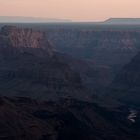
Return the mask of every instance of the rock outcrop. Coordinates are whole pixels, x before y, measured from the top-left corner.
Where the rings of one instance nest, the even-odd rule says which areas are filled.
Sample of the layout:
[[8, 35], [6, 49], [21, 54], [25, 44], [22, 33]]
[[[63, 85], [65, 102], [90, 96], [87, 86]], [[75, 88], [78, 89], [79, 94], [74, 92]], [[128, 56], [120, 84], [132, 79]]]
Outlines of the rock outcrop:
[[128, 106], [133, 106], [140, 107], [140, 75], [140, 53], [137, 54], [139, 55], [137, 55], [133, 58], [131, 62], [124, 66], [124, 67], [116, 77], [110, 86], [109, 95], [107, 95], [115, 99], [120, 101], [121, 102], [130, 105]]
[[48, 55], [52, 55], [53, 49], [51, 45], [50, 45], [48, 41], [45, 37], [45, 33], [40, 31], [35, 31], [31, 29], [27, 28], [26, 29], [22, 28], [18, 28], [14, 26], [5, 26], [1, 28], [0, 35], [0, 47], [7, 48], [14, 48], [19, 50], [23, 52], [26, 48], [26, 52], [28, 50], [34, 49], [33, 48], [37, 50], [39, 49], [43, 49], [44, 51], [48, 52]]
[[30, 97], [39, 99], [44, 100], [48, 99], [55, 100], [59, 98], [67, 97], [82, 98], [84, 99], [88, 98], [85, 89], [82, 84], [79, 74], [73, 70], [62, 60], [61, 61], [57, 58], [55, 53], [52, 47], [44, 36], [43, 32], [34, 31], [30, 29], [22, 29], [14, 27], [4, 26], [0, 33], [0, 90], [0, 94], [6, 96], [15, 96]]

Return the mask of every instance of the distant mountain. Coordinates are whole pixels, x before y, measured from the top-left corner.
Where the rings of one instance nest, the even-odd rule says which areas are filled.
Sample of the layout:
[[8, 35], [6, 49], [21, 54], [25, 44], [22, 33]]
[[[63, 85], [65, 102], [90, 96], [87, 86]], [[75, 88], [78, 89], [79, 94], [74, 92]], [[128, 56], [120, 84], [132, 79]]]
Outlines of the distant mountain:
[[71, 20], [63, 19], [54, 19], [46, 18], [32, 17], [25, 17], [11, 16], [0, 16], [0, 23], [39, 23], [54, 22], [71, 22]]
[[113, 24], [140, 24], [140, 18], [110, 18], [108, 19], [104, 22], [102, 23]]

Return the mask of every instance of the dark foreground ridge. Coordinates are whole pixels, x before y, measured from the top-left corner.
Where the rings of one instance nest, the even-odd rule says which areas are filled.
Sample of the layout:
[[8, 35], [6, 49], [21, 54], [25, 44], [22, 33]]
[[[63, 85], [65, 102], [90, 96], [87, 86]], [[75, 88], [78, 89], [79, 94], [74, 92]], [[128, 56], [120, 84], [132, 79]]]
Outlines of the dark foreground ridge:
[[126, 119], [127, 112], [123, 110], [114, 111], [99, 107], [94, 104], [79, 101], [75, 100], [62, 100], [58, 102], [46, 102], [42, 103], [26, 98], [13, 98], [15, 99], [7, 98], [0, 98], [0, 140], [32, 140], [30, 139], [37, 140], [113, 140], [111, 139], [120, 140], [139, 140], [140, 136], [138, 127], [140, 123], [132, 124], [130, 121]]

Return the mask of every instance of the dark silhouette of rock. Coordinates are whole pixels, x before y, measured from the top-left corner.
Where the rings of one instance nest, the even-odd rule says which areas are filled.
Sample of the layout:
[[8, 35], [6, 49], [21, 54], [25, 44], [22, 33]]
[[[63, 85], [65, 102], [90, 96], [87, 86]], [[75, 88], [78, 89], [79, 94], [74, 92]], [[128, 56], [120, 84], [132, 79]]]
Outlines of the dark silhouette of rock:
[[126, 119], [127, 112], [118, 109], [118, 111], [114, 110], [108, 110], [104, 108], [99, 107], [95, 104], [69, 99], [56, 102], [38, 102], [34, 100], [26, 98], [8, 98], [0, 98], [1, 105], [0, 106], [0, 140], [28, 140], [32, 139], [37, 140], [78, 140], [76, 139], [85, 140], [107, 140], [111, 139], [122, 140], [139, 140], [140, 136], [139, 131], [139, 127], [134, 125], [130, 125], [130, 121]]

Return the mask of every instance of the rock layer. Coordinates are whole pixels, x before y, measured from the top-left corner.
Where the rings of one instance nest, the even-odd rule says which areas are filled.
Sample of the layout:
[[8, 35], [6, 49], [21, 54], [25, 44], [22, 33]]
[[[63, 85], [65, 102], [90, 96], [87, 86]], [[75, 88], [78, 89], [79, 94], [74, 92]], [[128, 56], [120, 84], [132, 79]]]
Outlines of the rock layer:
[[52, 46], [49, 44], [47, 39], [44, 39], [44, 35], [42, 32], [34, 31], [30, 29], [21, 29], [14, 27], [6, 26], [2, 28], [0, 35], [0, 81], [0, 85], [1, 95], [8, 96], [15, 96], [30, 97], [39, 99], [44, 100], [48, 99], [55, 100], [59, 98], [68, 97], [82, 98], [85, 99], [89, 97], [85, 92], [85, 90], [82, 84], [79, 74], [70, 68], [63, 60], [59, 60], [56, 56], [55, 52], [53, 50]]

